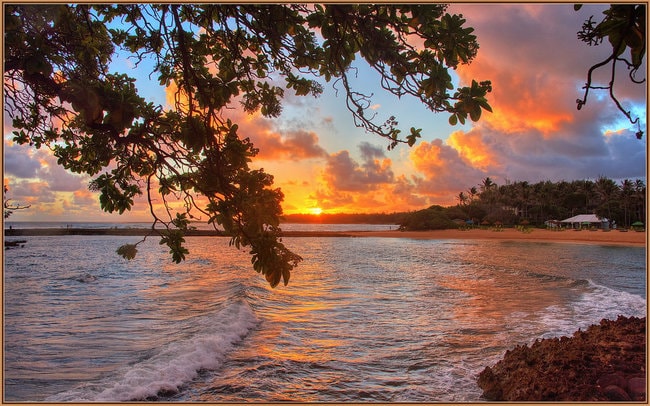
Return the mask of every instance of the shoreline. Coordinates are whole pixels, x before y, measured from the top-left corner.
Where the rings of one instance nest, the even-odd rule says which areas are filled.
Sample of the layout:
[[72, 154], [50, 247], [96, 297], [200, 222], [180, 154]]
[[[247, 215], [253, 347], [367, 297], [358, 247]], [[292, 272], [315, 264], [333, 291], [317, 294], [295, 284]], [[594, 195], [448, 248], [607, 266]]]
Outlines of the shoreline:
[[[572, 230], [556, 231], [540, 229], [532, 229], [528, 232], [523, 232], [516, 229], [506, 228], [498, 231], [483, 229], [460, 230], [454, 229], [422, 231], [400, 231], [396, 230], [378, 231], [287, 231], [283, 232], [282, 237], [336, 237], [359, 238], [375, 237], [384, 238], [398, 238], [432, 240], [460, 239], [471, 240], [488, 240], [567, 243], [605, 245], [618, 245], [640, 247], [645, 247], [647, 243], [647, 236], [646, 232], [629, 231], [625, 232], [614, 230], [606, 232], [601, 230], [593, 231], [586, 230], [576, 231]], [[152, 230], [141, 228], [116, 228], [98, 229], [76, 228], [35, 228], [31, 229], [4, 229], [5, 237], [28, 236], [94, 235], [143, 236], [150, 234]], [[189, 230], [185, 236], [207, 236], [228, 237], [217, 230]]]
[[632, 231], [623, 232], [615, 230], [605, 232], [601, 230], [593, 231], [586, 230], [576, 231], [571, 230], [555, 231], [540, 229], [533, 229], [529, 232], [523, 232], [515, 229], [507, 228], [498, 231], [482, 229], [460, 230], [454, 229], [422, 231], [370, 231], [348, 232], [352, 237], [369, 237], [400, 238], [441, 240], [446, 239], [487, 240], [568, 243], [602, 245], [619, 245], [641, 247], [645, 247], [647, 242], [647, 233]]

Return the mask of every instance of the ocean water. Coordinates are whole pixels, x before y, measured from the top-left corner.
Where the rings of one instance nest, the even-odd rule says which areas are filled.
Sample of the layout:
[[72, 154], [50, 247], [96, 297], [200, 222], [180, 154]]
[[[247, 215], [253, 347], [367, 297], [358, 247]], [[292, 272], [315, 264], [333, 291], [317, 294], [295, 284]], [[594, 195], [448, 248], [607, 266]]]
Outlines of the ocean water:
[[482, 369], [497, 362], [509, 348], [543, 338], [568, 335], [606, 318], [647, 315], [645, 248], [542, 243], [454, 240], [421, 240], [382, 238], [285, 238], [285, 243], [305, 258], [293, 272], [289, 286], [272, 289], [252, 269], [248, 255], [229, 246], [227, 237], [187, 237], [190, 254], [184, 263], [172, 264], [165, 248], [152, 238], [140, 245], [137, 258], [129, 262], [115, 255], [115, 248], [138, 238], [117, 236], [28, 237], [24, 247], [4, 251], [4, 400], [62, 402], [156, 400], [184, 402], [458, 402], [483, 400], [475, 379]]

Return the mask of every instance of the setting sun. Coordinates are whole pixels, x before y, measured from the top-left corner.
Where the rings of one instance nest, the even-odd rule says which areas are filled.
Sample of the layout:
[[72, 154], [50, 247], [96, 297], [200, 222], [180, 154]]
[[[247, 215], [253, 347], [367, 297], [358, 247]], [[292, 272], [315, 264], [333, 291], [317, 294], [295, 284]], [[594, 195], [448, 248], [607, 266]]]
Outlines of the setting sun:
[[322, 209], [320, 207], [316, 207], [314, 208], [310, 208], [309, 210], [309, 214], [315, 215], [319, 215], [322, 214]]

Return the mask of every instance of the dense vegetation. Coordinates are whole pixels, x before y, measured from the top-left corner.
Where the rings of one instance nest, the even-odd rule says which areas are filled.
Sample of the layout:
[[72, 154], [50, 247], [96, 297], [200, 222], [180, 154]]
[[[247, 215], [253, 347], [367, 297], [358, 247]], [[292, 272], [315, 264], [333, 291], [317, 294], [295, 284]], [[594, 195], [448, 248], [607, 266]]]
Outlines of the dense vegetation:
[[477, 187], [472, 187], [458, 194], [458, 204], [450, 207], [433, 206], [410, 214], [400, 223], [402, 228], [410, 230], [439, 229], [458, 227], [454, 220], [471, 220], [473, 224], [494, 224], [498, 222], [506, 226], [510, 225], [527, 224], [531, 226], [543, 226], [547, 220], [561, 220], [575, 215], [592, 213], [616, 222], [619, 227], [629, 228], [631, 224], [637, 221], [646, 222], [645, 198], [646, 188], [644, 181], [639, 179], [633, 181], [626, 179], [619, 183], [605, 177], [599, 177], [596, 181], [589, 180], [563, 181], [557, 182], [545, 181], [532, 184], [525, 181], [520, 181], [498, 185], [488, 177]]

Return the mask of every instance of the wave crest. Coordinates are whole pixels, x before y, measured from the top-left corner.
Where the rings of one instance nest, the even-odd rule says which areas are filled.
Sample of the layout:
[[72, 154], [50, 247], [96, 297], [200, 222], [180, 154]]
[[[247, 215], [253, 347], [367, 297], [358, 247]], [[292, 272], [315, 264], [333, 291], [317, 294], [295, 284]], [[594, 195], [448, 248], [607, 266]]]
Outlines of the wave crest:
[[184, 340], [170, 343], [148, 358], [129, 366], [98, 384], [87, 385], [49, 397], [49, 401], [81, 402], [86, 401], [137, 401], [172, 395], [178, 392], [182, 386], [197, 377], [200, 371], [217, 369], [222, 366], [228, 355], [259, 323], [258, 319], [249, 304], [244, 301], [237, 301], [225, 307], [218, 312], [202, 320], [203, 328], [200, 332]]

